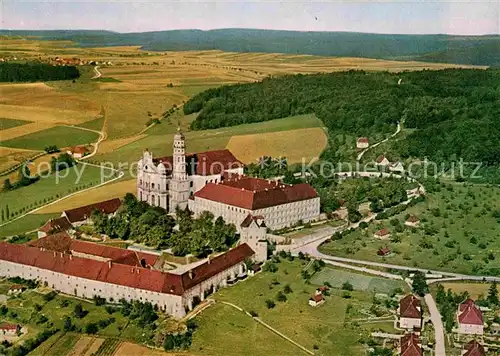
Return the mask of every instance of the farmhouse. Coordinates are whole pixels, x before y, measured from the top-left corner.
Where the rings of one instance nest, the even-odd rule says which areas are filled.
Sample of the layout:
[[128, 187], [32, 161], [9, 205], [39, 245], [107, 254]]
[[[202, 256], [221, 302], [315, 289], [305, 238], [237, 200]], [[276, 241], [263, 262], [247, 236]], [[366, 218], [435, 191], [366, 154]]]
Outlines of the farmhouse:
[[376, 158], [376, 164], [379, 166], [384, 166], [384, 167], [389, 165], [390, 163], [390, 161], [382, 154]]
[[477, 341], [473, 340], [463, 346], [462, 356], [486, 356], [486, 351], [484, 347]]
[[410, 215], [406, 221], [405, 220], [405, 225], [411, 227], [418, 227], [420, 223], [420, 219], [416, 216], [414, 215]]
[[369, 142], [368, 138], [364, 137], [359, 137], [361, 138], [358, 138], [356, 146], [357, 149], [364, 149], [369, 147]]
[[74, 226], [78, 226], [87, 223], [91, 223], [90, 217], [93, 212], [97, 210], [107, 215], [114, 215], [118, 210], [121, 206], [121, 201], [117, 198], [116, 198], [84, 206], [69, 210], [63, 211], [62, 216], [66, 218]]
[[399, 162], [394, 163], [389, 166], [389, 171], [399, 173], [403, 173], [405, 171], [404, 166], [402, 162], [398, 161]]
[[467, 298], [463, 303], [459, 305], [457, 313], [457, 317], [459, 326], [459, 334], [473, 334], [482, 335], [484, 330], [484, 324], [482, 312], [472, 299]]
[[309, 300], [309, 305], [315, 307], [320, 305], [324, 303], [325, 301], [325, 300], [322, 294], [314, 294]]
[[413, 333], [408, 333], [401, 338], [400, 351], [400, 355], [403, 356], [422, 356], [423, 354], [423, 349], [422, 349], [420, 341], [417, 335]]
[[253, 259], [254, 251], [246, 244], [241, 244], [235, 248], [205, 261], [183, 269], [178, 274], [173, 270], [166, 273], [155, 268], [155, 263], [159, 256], [121, 249], [60, 237], [48, 236], [28, 244], [23, 245], [0, 242], [0, 277], [18, 277], [38, 280], [55, 290], [68, 294], [90, 299], [97, 295], [109, 300], [118, 300], [123, 298], [128, 301], [137, 300], [148, 302], [178, 318], [183, 317], [187, 311], [192, 309], [196, 302], [203, 301], [206, 293], [226, 286], [237, 277], [246, 275], [245, 261]]
[[422, 322], [422, 312], [420, 300], [412, 294], [410, 294], [400, 300], [398, 310], [397, 308], [397, 313], [399, 317], [399, 322], [400, 328], [412, 330], [420, 330]]
[[69, 220], [64, 216], [57, 218], [48, 220], [43, 226], [39, 228], [37, 233], [39, 238], [55, 233], [62, 232], [72, 231], [73, 227]]
[[185, 154], [185, 138], [180, 129], [174, 137], [173, 156], [156, 159], [146, 150], [139, 162], [137, 183], [139, 200], [167, 209], [170, 213], [174, 213], [177, 207], [183, 209], [187, 207], [197, 215], [204, 211], [209, 211], [216, 217], [222, 216], [226, 222], [233, 223], [240, 231], [241, 223], [249, 216], [262, 216], [268, 229], [278, 229], [295, 224], [300, 221], [307, 222], [317, 219], [320, 215], [319, 196], [309, 184], [290, 185], [279, 182], [243, 176], [243, 164], [227, 150], [211, 151], [194, 154]]
[[1, 324], [0, 325], [0, 333], [6, 336], [16, 336], [18, 332], [19, 330], [20, 332], [21, 328], [18, 324], [14, 324], [5, 322]]
[[374, 235], [375, 238], [383, 240], [389, 239], [391, 234], [390, 235], [390, 231], [386, 228], [384, 228], [382, 229], [377, 231]]
[[18, 294], [23, 292], [26, 288], [25, 286], [18, 284], [11, 286], [8, 291], [8, 294]]
[[75, 158], [81, 158], [85, 156], [91, 152], [84, 146], [75, 146], [77, 147], [72, 147], [67, 150], [67, 153], [70, 154]]
[[384, 248], [380, 248], [377, 252], [377, 255], [382, 256], [384, 257], [389, 255], [391, 252], [390, 248], [386, 247], [382, 247]]

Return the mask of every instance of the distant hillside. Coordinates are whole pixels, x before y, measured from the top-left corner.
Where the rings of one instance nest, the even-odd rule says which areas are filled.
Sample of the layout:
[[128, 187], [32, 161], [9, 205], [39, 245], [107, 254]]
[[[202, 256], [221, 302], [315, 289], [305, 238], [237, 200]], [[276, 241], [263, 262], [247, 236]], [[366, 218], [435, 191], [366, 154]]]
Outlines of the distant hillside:
[[306, 54], [328, 56], [358, 57], [403, 60], [416, 60], [481, 65], [500, 65], [500, 35], [484, 36], [417, 35], [396, 35], [338, 32], [307, 32], [245, 29], [220, 29], [211, 31], [191, 30], [179, 30], [137, 33], [119, 33], [107, 31], [18, 31], [0, 30], [0, 35], [37, 36], [43, 39], [71, 40], [84, 47], [101, 46], [138, 45], [147, 50], [159, 51], [178, 50], [217, 50], [241, 52], [275, 52], [293, 54]]

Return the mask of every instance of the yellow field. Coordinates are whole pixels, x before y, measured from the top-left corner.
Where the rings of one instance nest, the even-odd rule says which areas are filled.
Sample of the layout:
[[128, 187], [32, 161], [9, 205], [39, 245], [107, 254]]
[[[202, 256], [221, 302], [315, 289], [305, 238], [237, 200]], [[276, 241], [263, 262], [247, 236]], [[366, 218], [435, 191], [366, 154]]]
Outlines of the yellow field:
[[240, 160], [245, 163], [254, 163], [262, 156], [267, 156], [278, 157], [286, 154], [288, 163], [301, 163], [303, 158], [308, 162], [312, 159], [318, 157], [325, 148], [327, 144], [327, 138], [323, 128], [309, 128], [286, 131], [250, 135], [232, 136], [226, 147]]
[[[17, 149], [4, 147], [0, 147], [0, 171], [3, 171], [24, 161], [28, 158], [35, 155], [37, 151], [33, 151], [21, 149]], [[1, 177], [4, 181], [4, 179], [8, 178], [6, 175]]]
[[129, 180], [121, 181], [93, 189], [87, 192], [82, 192], [62, 201], [46, 207], [36, 212], [36, 214], [57, 213], [62, 212], [62, 211], [79, 207], [114, 198], [123, 198], [127, 192], [133, 193], [135, 196], [136, 190], [136, 179], [131, 179]]
[[159, 350], [154, 350], [147, 347], [127, 342], [123, 342], [119, 347], [113, 356], [173, 356], [189, 356], [194, 354], [187, 352], [174, 353], [168, 352], [169, 353]]
[[[486, 283], [442, 283], [442, 284], [446, 291], [450, 289], [456, 293], [459, 294], [466, 291], [470, 294], [471, 298], [475, 299], [480, 295], [487, 296], [489, 287], [490, 289], [490, 284]], [[500, 294], [500, 286], [497, 287]]]
[[81, 336], [72, 349], [68, 356], [90, 356], [96, 352], [100, 346], [104, 341], [105, 339], [86, 336]]
[[110, 140], [106, 140], [101, 143], [99, 147], [99, 153], [107, 153], [112, 152], [126, 145], [134, 142], [143, 138], [147, 136], [146, 134], [141, 134], [133, 136], [119, 139]]

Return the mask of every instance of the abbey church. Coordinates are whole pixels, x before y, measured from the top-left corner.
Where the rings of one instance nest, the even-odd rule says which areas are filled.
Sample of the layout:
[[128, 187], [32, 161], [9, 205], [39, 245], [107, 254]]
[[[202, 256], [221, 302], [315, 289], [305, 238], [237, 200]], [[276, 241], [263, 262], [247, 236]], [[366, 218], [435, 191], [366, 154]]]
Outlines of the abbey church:
[[243, 221], [249, 217], [261, 217], [267, 227], [274, 230], [294, 225], [300, 222], [308, 222], [317, 220], [320, 214], [320, 199], [316, 191], [308, 184], [289, 185], [276, 180], [253, 178], [244, 175], [244, 165], [228, 149], [186, 154], [185, 136], [179, 129], [174, 137], [173, 156], [155, 158], [152, 153], [146, 150], [138, 163], [137, 188], [137, 198], [154, 206], [159, 206], [174, 214], [177, 207], [183, 209], [187, 207], [197, 215], [204, 211], [210, 211], [216, 218], [222, 216], [226, 222], [234, 224], [241, 231]]

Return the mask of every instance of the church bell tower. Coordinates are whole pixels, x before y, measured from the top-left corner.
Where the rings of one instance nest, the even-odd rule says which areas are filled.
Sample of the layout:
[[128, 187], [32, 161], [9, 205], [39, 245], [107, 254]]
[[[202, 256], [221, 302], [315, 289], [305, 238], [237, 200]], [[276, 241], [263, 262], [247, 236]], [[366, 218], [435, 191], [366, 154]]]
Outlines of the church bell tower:
[[187, 207], [189, 195], [189, 182], [187, 172], [185, 150], [185, 137], [178, 126], [177, 132], [174, 137], [173, 150], [173, 158], [172, 177], [170, 183], [170, 206], [169, 204], [170, 213], [175, 213], [176, 207], [183, 209]]

